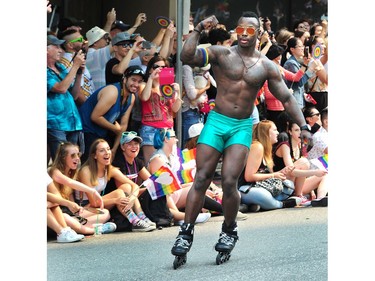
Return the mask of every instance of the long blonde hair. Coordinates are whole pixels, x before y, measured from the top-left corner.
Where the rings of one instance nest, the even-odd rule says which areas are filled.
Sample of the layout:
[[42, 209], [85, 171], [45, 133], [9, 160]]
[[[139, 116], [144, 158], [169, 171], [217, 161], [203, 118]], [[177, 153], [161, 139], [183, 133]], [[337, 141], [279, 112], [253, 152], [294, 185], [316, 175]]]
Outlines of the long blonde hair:
[[[97, 161], [95, 158], [97, 147], [99, 144], [104, 142], [107, 143], [106, 139], [98, 138], [90, 146], [88, 159], [86, 161], [82, 166], [80, 170], [87, 166], [90, 172], [90, 183], [94, 186], [98, 185], [98, 172]], [[110, 164], [105, 167], [107, 178], [108, 181], [110, 178], [110, 172], [113, 166]], [[110, 156], [113, 157], [113, 156], [114, 155]]]
[[[50, 174], [51, 178], [55, 170], [58, 170], [63, 174], [68, 177], [72, 179], [76, 179], [77, 175], [77, 170], [75, 170], [69, 169], [68, 173], [66, 174], [65, 175], [66, 162], [66, 158], [68, 155], [68, 148], [71, 147], [75, 147], [79, 148], [78, 145], [74, 144], [70, 142], [64, 142], [59, 145], [59, 146], [54, 160], [48, 170], [49, 176]], [[63, 185], [54, 181], [55, 185], [59, 191], [62, 197], [69, 200], [69, 196], [73, 193], [73, 189], [69, 186]]]
[[263, 120], [258, 123], [253, 133], [253, 144], [254, 142], [258, 142], [263, 145], [264, 151], [264, 155], [263, 159], [265, 160], [267, 167], [271, 170], [269, 171], [273, 171], [274, 163], [272, 155], [272, 143], [270, 139], [270, 130], [274, 122], [273, 122], [269, 120]]

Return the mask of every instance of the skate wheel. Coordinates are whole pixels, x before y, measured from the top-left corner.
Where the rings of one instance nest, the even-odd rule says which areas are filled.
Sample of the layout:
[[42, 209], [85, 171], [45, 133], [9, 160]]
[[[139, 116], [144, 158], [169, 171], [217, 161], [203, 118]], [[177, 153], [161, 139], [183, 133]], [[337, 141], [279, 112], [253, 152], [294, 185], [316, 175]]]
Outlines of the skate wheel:
[[216, 258], [216, 264], [219, 265], [227, 261], [228, 261], [231, 256], [230, 253], [219, 252]]
[[183, 256], [175, 256], [175, 261], [174, 259], [173, 265], [174, 269], [176, 269], [185, 264], [187, 260], [187, 256], [185, 255]]

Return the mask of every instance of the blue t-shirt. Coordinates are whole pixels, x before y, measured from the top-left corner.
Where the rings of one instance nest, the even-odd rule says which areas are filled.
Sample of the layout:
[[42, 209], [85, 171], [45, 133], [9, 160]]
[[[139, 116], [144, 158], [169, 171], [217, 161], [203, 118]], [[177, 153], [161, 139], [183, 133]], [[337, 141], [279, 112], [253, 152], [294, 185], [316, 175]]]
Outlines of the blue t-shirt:
[[73, 97], [69, 91], [63, 93], [57, 93], [52, 91], [52, 89], [55, 84], [60, 82], [67, 76], [68, 72], [60, 63], [56, 63], [56, 67], [60, 70], [60, 74], [55, 73], [53, 70], [47, 67], [47, 128], [65, 131], [77, 131], [82, 130], [82, 124], [80, 116], [76, 105]]

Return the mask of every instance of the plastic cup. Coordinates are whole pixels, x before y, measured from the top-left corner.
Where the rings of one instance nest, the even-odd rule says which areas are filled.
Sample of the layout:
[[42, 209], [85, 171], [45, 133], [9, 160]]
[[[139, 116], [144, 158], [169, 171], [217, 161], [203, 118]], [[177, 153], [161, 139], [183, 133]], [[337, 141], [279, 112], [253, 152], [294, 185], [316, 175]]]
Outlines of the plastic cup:
[[94, 236], [101, 236], [102, 234], [102, 228], [103, 224], [101, 223], [95, 223], [97, 224], [93, 224], [94, 230]]

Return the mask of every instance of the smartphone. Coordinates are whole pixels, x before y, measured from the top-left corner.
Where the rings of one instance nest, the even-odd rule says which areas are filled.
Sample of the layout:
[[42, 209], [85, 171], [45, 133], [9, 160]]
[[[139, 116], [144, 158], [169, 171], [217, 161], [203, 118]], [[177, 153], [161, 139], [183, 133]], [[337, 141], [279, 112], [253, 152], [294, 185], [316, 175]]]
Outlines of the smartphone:
[[243, 185], [245, 186], [241, 186], [239, 189], [239, 191], [240, 191], [244, 193], [248, 193], [250, 189], [250, 186], [248, 185]]
[[308, 58], [309, 52], [309, 47], [305, 47], [304, 50], [304, 57]]

